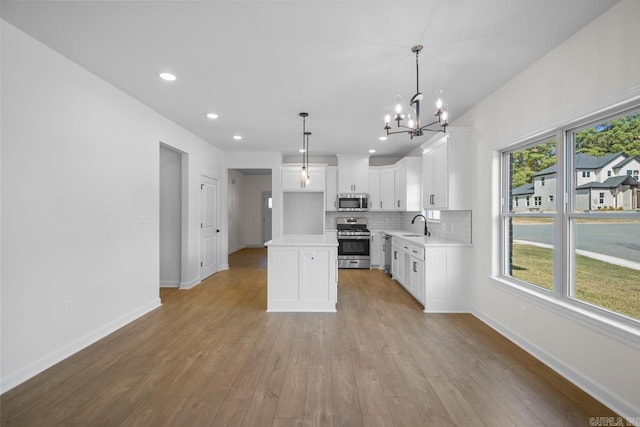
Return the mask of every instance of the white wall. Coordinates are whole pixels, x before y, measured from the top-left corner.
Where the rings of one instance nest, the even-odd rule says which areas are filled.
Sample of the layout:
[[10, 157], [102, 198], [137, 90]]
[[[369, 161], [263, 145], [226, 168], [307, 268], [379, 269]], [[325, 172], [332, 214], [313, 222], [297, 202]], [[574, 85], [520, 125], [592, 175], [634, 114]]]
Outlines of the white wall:
[[[474, 249], [475, 255], [473, 305], [475, 314], [527, 349], [568, 378], [625, 416], [637, 416], [640, 412], [640, 371], [637, 366], [640, 359], [640, 340], [611, 335], [563, 309], [553, 309], [519, 293], [515, 293], [489, 279], [497, 254], [498, 184], [498, 149], [525, 136], [553, 127], [640, 93], [640, 50], [637, 45], [640, 35], [640, 1], [623, 0], [611, 9], [480, 103], [453, 125], [472, 127], [477, 161], [477, 173], [473, 181], [475, 198], [473, 209]], [[523, 306], [527, 311], [526, 322], [519, 316]]]
[[270, 173], [269, 175], [245, 175], [245, 186], [243, 196], [243, 215], [244, 237], [244, 243], [245, 247], [252, 247], [263, 246], [262, 235], [262, 192], [266, 191], [270, 192], [272, 184], [272, 177]]
[[[2, 20], [1, 30], [2, 98], [2, 237], [1, 388], [4, 392], [159, 305], [159, 142], [187, 153], [184, 177], [187, 181], [184, 240], [183, 282], [199, 283], [198, 203], [200, 174], [205, 173], [221, 180], [221, 212], [226, 212], [226, 173], [221, 152]], [[227, 264], [226, 233], [221, 249], [220, 266]], [[223, 226], [226, 230], [226, 215], [221, 215]]]
[[229, 239], [228, 250], [230, 254], [244, 247], [243, 205], [243, 195], [245, 190], [244, 181], [245, 175], [240, 171], [232, 169], [228, 171], [228, 209]]
[[182, 154], [174, 150], [161, 146], [159, 147], [160, 156], [159, 201], [159, 218], [160, 286], [165, 287], [178, 287], [181, 282], [181, 268], [182, 224], [181, 220], [182, 206]]

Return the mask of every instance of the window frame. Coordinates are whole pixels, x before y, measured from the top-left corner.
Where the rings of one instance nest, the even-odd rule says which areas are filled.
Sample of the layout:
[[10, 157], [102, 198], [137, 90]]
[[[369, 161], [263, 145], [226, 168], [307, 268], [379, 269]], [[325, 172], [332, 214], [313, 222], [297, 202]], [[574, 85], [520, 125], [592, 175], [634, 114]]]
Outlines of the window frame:
[[[579, 299], [575, 298], [575, 249], [574, 245], [575, 225], [580, 218], [600, 218], [609, 219], [613, 217], [607, 212], [576, 212], [574, 208], [576, 183], [578, 178], [573, 162], [575, 157], [572, 137], [573, 133], [589, 128], [600, 123], [626, 116], [640, 111], [640, 98], [632, 100], [556, 127], [521, 140], [498, 150], [500, 162], [500, 175], [499, 182], [500, 200], [498, 224], [499, 260], [492, 276], [495, 282], [519, 293], [523, 293], [546, 305], [550, 304], [564, 312], [566, 308], [573, 314], [593, 325], [601, 326], [610, 333], [612, 327], [627, 338], [632, 337], [640, 342], [640, 319], [635, 319]], [[513, 153], [534, 146], [554, 138], [557, 144], [556, 159], [556, 190], [554, 200], [556, 212], [509, 212], [510, 196], [510, 171], [509, 156]], [[534, 217], [553, 218], [554, 233], [553, 240], [553, 289], [549, 290], [540, 286], [520, 280], [508, 274], [509, 250], [511, 244], [508, 229], [509, 220], [515, 217]], [[640, 210], [616, 213], [616, 218], [640, 220]]]

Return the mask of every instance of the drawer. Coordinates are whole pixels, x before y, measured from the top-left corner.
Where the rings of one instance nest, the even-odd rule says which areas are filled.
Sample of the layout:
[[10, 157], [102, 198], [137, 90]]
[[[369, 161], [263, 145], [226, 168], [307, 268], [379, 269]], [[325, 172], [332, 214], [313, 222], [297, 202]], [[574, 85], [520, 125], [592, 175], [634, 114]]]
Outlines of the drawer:
[[407, 251], [411, 256], [420, 260], [424, 260], [424, 257], [425, 251], [423, 246], [412, 245], [410, 244], [409, 243]]

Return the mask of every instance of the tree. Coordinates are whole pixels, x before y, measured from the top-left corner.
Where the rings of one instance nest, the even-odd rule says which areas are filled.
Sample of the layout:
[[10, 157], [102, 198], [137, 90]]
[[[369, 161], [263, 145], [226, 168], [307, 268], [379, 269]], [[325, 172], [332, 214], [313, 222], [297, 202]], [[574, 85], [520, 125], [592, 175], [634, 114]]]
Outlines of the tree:
[[640, 156], [640, 113], [635, 113], [630, 115], [595, 126], [576, 133], [575, 148], [577, 152], [588, 154], [594, 156], [601, 156], [614, 153], [621, 152], [629, 156]]

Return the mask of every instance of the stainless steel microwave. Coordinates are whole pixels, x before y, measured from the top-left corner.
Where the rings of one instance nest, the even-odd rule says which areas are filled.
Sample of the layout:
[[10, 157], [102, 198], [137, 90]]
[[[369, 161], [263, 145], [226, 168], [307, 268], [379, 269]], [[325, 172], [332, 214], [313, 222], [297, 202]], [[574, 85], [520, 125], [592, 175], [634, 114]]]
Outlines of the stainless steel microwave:
[[355, 212], [364, 211], [368, 211], [368, 194], [345, 193], [337, 194], [337, 210], [340, 211]]

